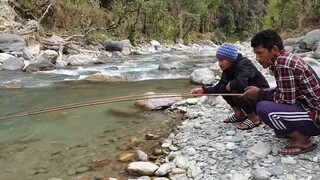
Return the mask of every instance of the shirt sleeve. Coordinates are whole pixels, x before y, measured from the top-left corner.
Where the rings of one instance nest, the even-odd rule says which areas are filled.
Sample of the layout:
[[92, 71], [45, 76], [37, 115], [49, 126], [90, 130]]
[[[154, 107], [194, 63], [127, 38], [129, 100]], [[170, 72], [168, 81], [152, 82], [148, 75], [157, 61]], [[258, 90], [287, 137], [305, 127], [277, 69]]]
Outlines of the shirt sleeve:
[[276, 81], [277, 87], [276, 91], [273, 97], [273, 100], [278, 103], [291, 104], [295, 104], [296, 102], [296, 89], [295, 82], [294, 69], [290, 68], [280, 67], [278, 67], [275, 72]]
[[230, 81], [230, 86], [232, 91], [242, 92], [247, 87], [249, 83], [249, 79], [252, 79], [255, 75], [255, 68], [253, 64], [249, 61], [244, 61], [239, 68], [239, 72], [235, 80]]

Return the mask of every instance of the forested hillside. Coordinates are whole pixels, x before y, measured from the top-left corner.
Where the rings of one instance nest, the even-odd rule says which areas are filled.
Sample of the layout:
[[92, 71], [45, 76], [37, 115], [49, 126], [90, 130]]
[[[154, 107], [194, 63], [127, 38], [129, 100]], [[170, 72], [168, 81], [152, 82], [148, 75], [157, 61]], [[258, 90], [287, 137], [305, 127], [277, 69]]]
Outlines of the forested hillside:
[[244, 40], [263, 28], [274, 28], [281, 31], [292, 30], [312, 26], [316, 26], [320, 24], [320, 0], [196, 0], [94, 0], [54, 0], [56, 1], [42, 0], [33, 1], [25, 0], [16, 0], [10, 2], [22, 19], [33, 19], [37, 20], [41, 19], [41, 26], [46, 33], [54, 32], [59, 33], [81, 33], [90, 32], [91, 37], [97, 39], [108, 39], [129, 38], [134, 45], [138, 41], [150, 39], [156, 39], [161, 41], [176, 42], [189, 42], [193, 40], [205, 38], [218, 42], [235, 39]]

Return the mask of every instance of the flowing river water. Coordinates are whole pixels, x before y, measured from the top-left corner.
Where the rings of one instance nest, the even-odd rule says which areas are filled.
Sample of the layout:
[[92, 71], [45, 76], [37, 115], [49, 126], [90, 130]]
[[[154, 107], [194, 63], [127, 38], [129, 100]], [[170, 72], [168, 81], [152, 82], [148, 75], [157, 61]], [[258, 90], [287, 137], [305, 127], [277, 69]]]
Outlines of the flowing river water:
[[[109, 177], [117, 177], [124, 169], [124, 164], [118, 163], [116, 159], [119, 154], [125, 150], [130, 139], [135, 138], [141, 139], [145, 133], [156, 133], [163, 130], [162, 125], [170, 118], [161, 111], [145, 112], [134, 106], [134, 101], [124, 102], [91, 106], [74, 109], [64, 110], [5, 120], [0, 121], [0, 180], [47, 179], [51, 177], [60, 177], [64, 179], [70, 179], [84, 172], [91, 171], [95, 160], [101, 159], [108, 163], [100, 170]], [[192, 58], [186, 61], [180, 61], [189, 67], [183, 70], [160, 71], [157, 66], [161, 63], [168, 63], [176, 61], [175, 58], [163, 60], [163, 54], [156, 54], [152, 55], [129, 57], [125, 59], [118, 60], [102, 65], [86, 67], [78, 67], [70, 69], [63, 69], [50, 72], [30, 74], [17, 72], [0, 71], [0, 83], [19, 79], [24, 84], [26, 88], [14, 89], [0, 89], [0, 115], [34, 110], [54, 106], [91, 100], [110, 98], [139, 94], [152, 91], [158, 93], [187, 93], [193, 87], [188, 78], [193, 69], [209, 65], [211, 60], [209, 57]], [[80, 81], [84, 75], [107, 71], [111, 67], [117, 67], [117, 71], [128, 78], [128, 82], [94, 82]], [[174, 52], [169, 56], [183, 57], [184, 55], [178, 52]]]

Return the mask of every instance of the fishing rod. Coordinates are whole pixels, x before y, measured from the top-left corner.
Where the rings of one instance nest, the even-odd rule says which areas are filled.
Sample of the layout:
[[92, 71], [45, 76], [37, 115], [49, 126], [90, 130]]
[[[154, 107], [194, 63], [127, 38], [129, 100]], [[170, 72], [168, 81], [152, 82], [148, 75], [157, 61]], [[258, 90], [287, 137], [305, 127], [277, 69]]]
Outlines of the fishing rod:
[[176, 97], [190, 97], [211, 96], [239, 96], [243, 94], [233, 93], [227, 93], [223, 94], [219, 93], [211, 94], [201, 94], [179, 93], [158, 93], [156, 94], [145, 94], [137, 95], [125, 96], [113, 98], [101, 99], [88, 101], [77, 103], [73, 103], [64, 105], [48, 107], [49, 108], [44, 108], [36, 110], [17, 113], [9, 114], [1, 116], [0, 115], [0, 120], [2, 120], [20, 117], [37, 114], [56, 111], [70, 109], [83, 107], [88, 106], [103, 104], [121, 102], [138, 100], [151, 99], [167, 98]]

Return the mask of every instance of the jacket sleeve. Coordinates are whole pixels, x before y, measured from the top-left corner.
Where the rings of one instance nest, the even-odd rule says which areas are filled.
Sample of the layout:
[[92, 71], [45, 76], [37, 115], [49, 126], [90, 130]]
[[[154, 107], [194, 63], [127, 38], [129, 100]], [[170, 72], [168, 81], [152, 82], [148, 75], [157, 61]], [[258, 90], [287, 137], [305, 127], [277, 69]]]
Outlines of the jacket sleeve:
[[202, 87], [203, 91], [204, 94], [217, 93], [218, 91], [219, 85], [220, 87], [222, 83], [223, 84], [222, 80], [221, 80], [214, 86], [204, 86]]
[[224, 73], [222, 73], [221, 78], [217, 84], [213, 86], [204, 86], [202, 87], [204, 95], [205, 94], [213, 93], [217, 93], [219, 92], [219, 88], [224, 84], [225, 84], [226, 74]]
[[234, 80], [230, 81], [230, 86], [232, 91], [236, 91], [240, 92], [245, 90], [244, 89], [248, 86], [250, 78], [251, 80], [255, 75], [255, 67], [250, 60], [243, 60], [239, 62], [237, 69], [238, 73], [236, 78]]

